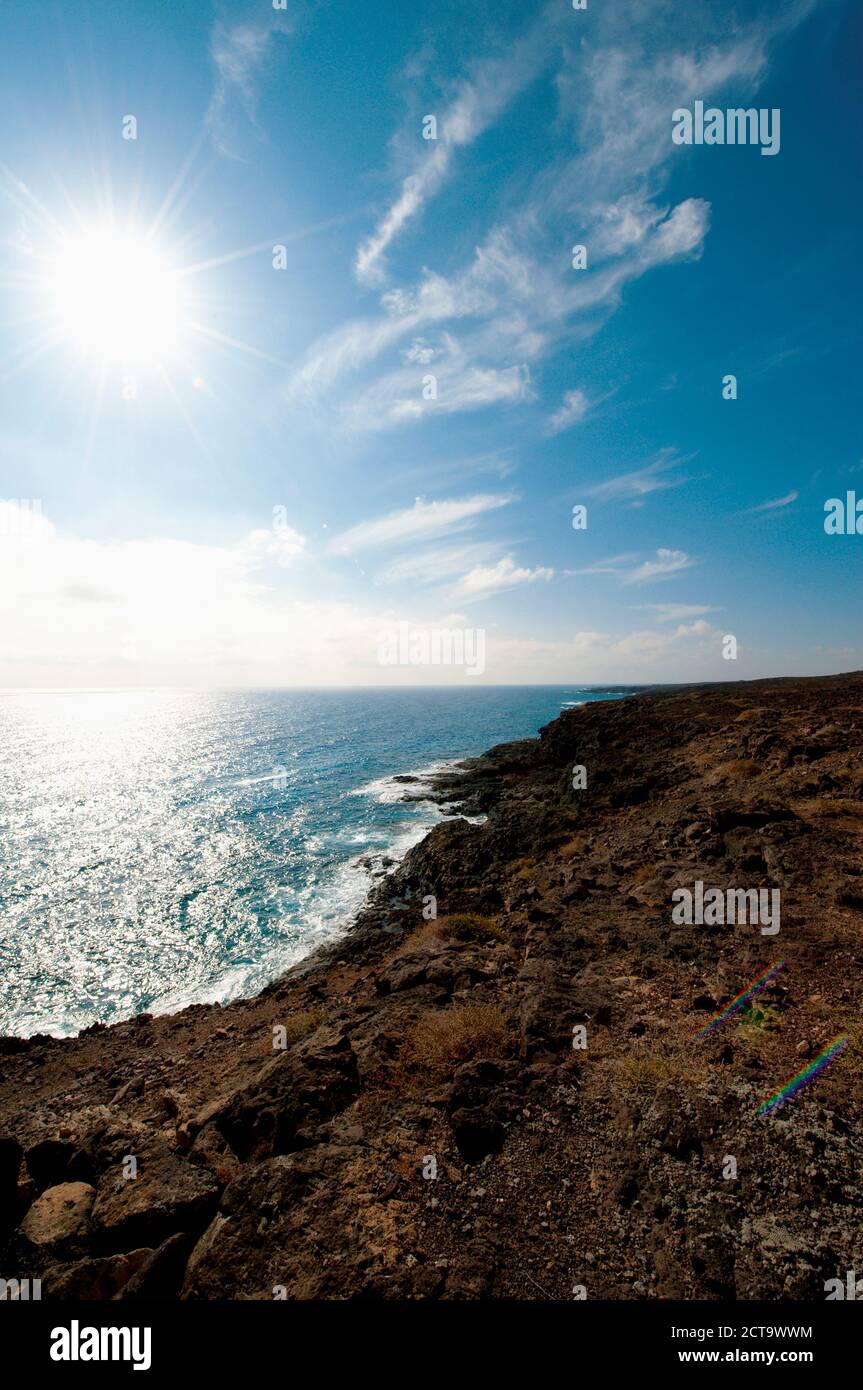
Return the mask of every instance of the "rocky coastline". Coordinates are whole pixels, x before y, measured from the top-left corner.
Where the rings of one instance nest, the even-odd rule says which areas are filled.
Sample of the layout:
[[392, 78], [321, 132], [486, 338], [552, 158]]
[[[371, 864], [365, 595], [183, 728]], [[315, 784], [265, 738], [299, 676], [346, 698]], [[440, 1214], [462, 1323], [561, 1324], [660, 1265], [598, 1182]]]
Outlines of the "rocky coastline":
[[[435, 799], [456, 810], [375, 884], [368, 903], [348, 932], [251, 999], [91, 1028], [73, 1040], [0, 1038], [0, 1280], [40, 1280], [42, 1300], [387, 1299], [823, 1299], [825, 1283], [859, 1267], [863, 1161], [860, 1004], [863, 975], [863, 674], [665, 689], [567, 710], [533, 740], [500, 746], [436, 778]], [[673, 923], [672, 892], [693, 883], [781, 893], [781, 931], [771, 936], [751, 922]], [[848, 1039], [844, 1054], [788, 1104], [763, 1117], [757, 1107], [838, 1034]], [[775, 961], [783, 967], [750, 1005], [700, 1037], [699, 1029]]]

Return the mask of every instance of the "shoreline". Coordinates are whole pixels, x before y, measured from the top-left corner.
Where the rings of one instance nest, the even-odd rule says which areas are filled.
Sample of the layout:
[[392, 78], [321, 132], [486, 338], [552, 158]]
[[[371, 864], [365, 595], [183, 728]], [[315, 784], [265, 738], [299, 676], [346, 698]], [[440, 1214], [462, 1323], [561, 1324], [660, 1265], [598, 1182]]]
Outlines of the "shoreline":
[[[31, 867], [30, 847], [38, 833], [38, 787], [30, 794], [23, 778], [10, 840], [9, 872], [2, 876], [11, 903], [4, 938], [10, 964], [0, 991], [0, 1035], [73, 1037], [97, 1021], [110, 1025], [140, 1012], [173, 1013], [191, 1004], [251, 997], [322, 942], [337, 938], [361, 909], [382, 867], [391, 868], [447, 811], [432, 795], [428, 777], [502, 739], [533, 732], [559, 711], [564, 689], [538, 699], [525, 692], [479, 698], [466, 705], [449, 695], [439, 711], [432, 697], [429, 730], [412, 733], [404, 718], [426, 701], [396, 698], [402, 726], [396, 739], [373, 734], [328, 764], [323, 778], [285, 757], [266, 722], [283, 709], [287, 721], [295, 718], [293, 702], [264, 709], [264, 741], [256, 757], [231, 759], [223, 786], [206, 761], [193, 759], [189, 792], [174, 809], [174, 775], [122, 808], [125, 815], [103, 843], [91, 831], [111, 810], [95, 803], [78, 816], [75, 799], [57, 808], [57, 839]], [[259, 719], [258, 705], [218, 708], [219, 728], [236, 718]], [[268, 787], [287, 759], [292, 774], [285, 794]], [[309, 737], [319, 736], [327, 748], [324, 720], [314, 716]], [[147, 702], [132, 722], [154, 728]], [[231, 863], [220, 848], [235, 841], [239, 855]], [[338, 708], [349, 720], [353, 701], [339, 701]], [[35, 761], [44, 754], [37, 720]], [[59, 769], [58, 785], [70, 783], [68, 769]], [[163, 825], [151, 819], [153, 803], [162, 814]], [[157, 794], [163, 783], [168, 817]], [[377, 698], [358, 707], [379, 708]]]
[[[567, 1297], [579, 1282], [592, 1298], [809, 1298], [855, 1259], [845, 1202], [861, 1202], [862, 1103], [855, 1049], [775, 1119], [757, 1119], [757, 1104], [828, 1036], [852, 1025], [860, 1006], [858, 834], [863, 838], [863, 783], [854, 757], [863, 733], [863, 675], [726, 683], [592, 702], [562, 713], [533, 739], [499, 745], [435, 778], [433, 797], [472, 817], [440, 820], [372, 890], [354, 923], [250, 998], [92, 1027], [74, 1038], [0, 1039], [0, 1222], [0, 1273], [42, 1277], [45, 1297], [270, 1298], [277, 1283], [293, 1298], [504, 1298]], [[741, 886], [774, 884], [783, 891], [781, 937], [766, 941], [748, 927], [672, 929], [669, 891], [697, 880]], [[693, 1052], [691, 1033], [780, 951], [787, 967], [766, 991], [763, 1021], [718, 1030]], [[726, 1153], [738, 1156], [740, 1183], [717, 1185], [717, 1164]], [[57, 1188], [75, 1188], [65, 1228], [52, 1208]], [[124, 1154], [138, 1157], [138, 1182], [118, 1181]], [[587, 791], [572, 793], [572, 764], [588, 767]], [[572, 1047], [577, 1026], [589, 1037], [584, 1054]], [[439, 915], [426, 921], [421, 907], [433, 895]], [[827, 1183], [809, 1177], [815, 1152]], [[437, 1178], [422, 1176], [427, 1156], [435, 1157]]]

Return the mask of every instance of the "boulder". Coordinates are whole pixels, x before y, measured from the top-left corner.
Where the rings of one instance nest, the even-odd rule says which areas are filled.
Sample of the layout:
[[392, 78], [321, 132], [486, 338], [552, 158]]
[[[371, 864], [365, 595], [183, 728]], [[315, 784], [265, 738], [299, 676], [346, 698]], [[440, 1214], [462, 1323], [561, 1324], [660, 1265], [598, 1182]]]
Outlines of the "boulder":
[[63, 1183], [46, 1189], [30, 1208], [20, 1227], [21, 1233], [31, 1244], [42, 1247], [54, 1246], [85, 1235], [89, 1228], [95, 1193], [91, 1185], [80, 1182]]
[[231, 1099], [214, 1121], [236, 1155], [244, 1161], [251, 1157], [258, 1159], [290, 1152], [303, 1146], [305, 1140], [300, 1131], [332, 1117], [352, 1101], [359, 1090], [357, 1060], [348, 1038], [334, 1027], [323, 1026], [293, 1050], [281, 1053], [265, 1065], [250, 1085]]
[[[69, 1141], [55, 1138], [50, 1138], [39, 1141], [26, 1150], [26, 1163], [27, 1169], [39, 1192], [70, 1180], [70, 1175], [67, 1170], [75, 1151], [75, 1145]], [[80, 1175], [76, 1174], [73, 1179], [79, 1179]]]
[[155, 1248], [177, 1231], [195, 1233], [206, 1224], [216, 1207], [220, 1190], [216, 1179], [206, 1167], [192, 1165], [175, 1151], [162, 1136], [153, 1136], [137, 1153], [137, 1177], [126, 1179], [120, 1171], [107, 1172], [100, 1180], [92, 1216], [94, 1239], [101, 1248], [120, 1251], [142, 1246]]
[[43, 1295], [52, 1299], [82, 1301], [107, 1301], [118, 1297], [133, 1275], [152, 1258], [155, 1252], [146, 1248], [124, 1254], [100, 1258], [85, 1258], [73, 1264], [49, 1270], [43, 1282]]
[[183, 1280], [189, 1249], [189, 1238], [179, 1233], [169, 1237], [156, 1251], [149, 1252], [147, 1260], [134, 1272], [119, 1294], [120, 1300], [164, 1301], [176, 1299]]

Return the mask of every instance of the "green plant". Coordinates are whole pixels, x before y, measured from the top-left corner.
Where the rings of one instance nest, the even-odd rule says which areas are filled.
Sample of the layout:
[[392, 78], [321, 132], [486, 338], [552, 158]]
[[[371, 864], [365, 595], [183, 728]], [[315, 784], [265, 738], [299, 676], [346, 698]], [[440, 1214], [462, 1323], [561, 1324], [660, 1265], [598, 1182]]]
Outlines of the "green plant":
[[738, 1026], [738, 1037], [743, 1044], [750, 1047], [756, 1046], [764, 1040], [765, 1036], [777, 1030], [783, 1019], [780, 1010], [774, 1005], [764, 1003], [755, 1005], [749, 1004], [743, 1009]]

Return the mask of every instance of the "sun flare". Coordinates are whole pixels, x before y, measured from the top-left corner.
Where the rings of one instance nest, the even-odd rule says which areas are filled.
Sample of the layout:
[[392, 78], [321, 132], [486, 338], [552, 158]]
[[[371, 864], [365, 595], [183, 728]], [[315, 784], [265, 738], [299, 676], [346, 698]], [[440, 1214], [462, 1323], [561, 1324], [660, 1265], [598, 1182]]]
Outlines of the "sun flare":
[[176, 349], [183, 317], [179, 278], [156, 247], [145, 237], [102, 227], [62, 242], [48, 274], [58, 329], [63, 338], [75, 342], [81, 349], [103, 360], [143, 364], [159, 362]]

